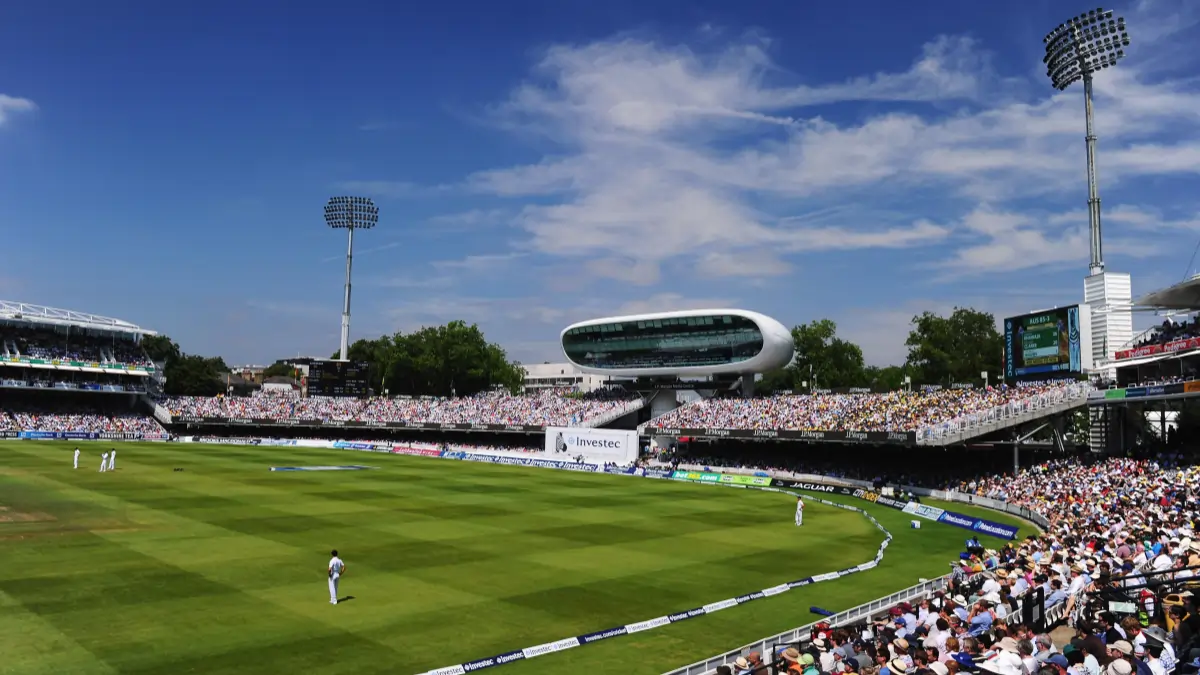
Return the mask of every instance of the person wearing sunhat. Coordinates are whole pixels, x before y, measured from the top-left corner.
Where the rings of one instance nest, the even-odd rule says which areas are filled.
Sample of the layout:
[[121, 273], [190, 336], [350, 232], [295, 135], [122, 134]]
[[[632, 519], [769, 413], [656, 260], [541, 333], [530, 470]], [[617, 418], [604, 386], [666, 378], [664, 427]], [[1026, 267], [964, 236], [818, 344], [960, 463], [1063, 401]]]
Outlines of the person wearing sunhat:
[[781, 664], [788, 673], [794, 673], [798, 674], [803, 673], [803, 667], [800, 662], [801, 655], [798, 649], [794, 647], [787, 647], [778, 654]]
[[753, 671], [747, 658], [743, 656], [739, 656], [731, 665], [732, 675], [747, 675]]
[[1111, 662], [1104, 671], [1104, 675], [1133, 675], [1133, 668], [1129, 662], [1123, 659], [1118, 659]]
[[817, 653], [817, 661], [821, 671], [827, 673], [834, 672], [835, 659], [830, 650], [830, 645], [826, 640], [818, 638], [812, 641], [812, 647], [816, 649]]

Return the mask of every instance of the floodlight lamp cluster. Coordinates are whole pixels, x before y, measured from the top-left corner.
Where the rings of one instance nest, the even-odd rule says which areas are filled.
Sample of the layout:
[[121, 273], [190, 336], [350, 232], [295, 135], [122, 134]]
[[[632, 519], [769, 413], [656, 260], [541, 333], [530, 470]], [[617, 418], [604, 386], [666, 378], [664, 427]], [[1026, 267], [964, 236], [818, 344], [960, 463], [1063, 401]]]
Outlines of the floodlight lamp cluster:
[[379, 209], [370, 198], [341, 196], [330, 198], [325, 207], [325, 219], [328, 226], [337, 229], [370, 229], [378, 223]]
[[1130, 42], [1123, 17], [1114, 18], [1111, 10], [1096, 9], [1072, 18], [1061, 24], [1045, 36], [1046, 54], [1043, 60], [1047, 67], [1047, 73], [1056, 89], [1064, 90], [1073, 83], [1098, 70], [1114, 66], [1125, 54], [1124, 48], [1129, 46]]

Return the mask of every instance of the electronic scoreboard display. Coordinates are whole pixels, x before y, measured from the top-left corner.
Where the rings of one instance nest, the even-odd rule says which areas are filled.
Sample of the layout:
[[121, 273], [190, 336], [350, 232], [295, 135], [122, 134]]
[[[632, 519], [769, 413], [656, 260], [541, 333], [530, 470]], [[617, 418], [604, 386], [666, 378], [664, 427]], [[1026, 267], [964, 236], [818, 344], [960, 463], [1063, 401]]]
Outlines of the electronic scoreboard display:
[[307, 391], [309, 396], [358, 397], [369, 396], [368, 362], [340, 361], [329, 361], [314, 361], [310, 364], [307, 380]]
[[1084, 373], [1091, 368], [1089, 314], [1087, 305], [1074, 305], [1006, 319], [1004, 323], [1004, 356], [1005, 376], [1006, 380], [1035, 379]]

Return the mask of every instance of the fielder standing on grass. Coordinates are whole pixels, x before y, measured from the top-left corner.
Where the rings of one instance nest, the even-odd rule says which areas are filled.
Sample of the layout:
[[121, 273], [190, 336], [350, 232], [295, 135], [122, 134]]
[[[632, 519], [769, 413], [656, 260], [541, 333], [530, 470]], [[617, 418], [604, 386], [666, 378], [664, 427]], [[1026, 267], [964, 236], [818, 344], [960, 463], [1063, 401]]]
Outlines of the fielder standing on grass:
[[109, 454], [109, 458], [108, 471], [115, 471], [115, 457], [116, 455], [115, 448], [112, 448]]
[[103, 473], [106, 469], [108, 460], [108, 453], [104, 452], [102, 455], [102, 460], [99, 471]]
[[797, 502], [795, 517], [795, 526], [801, 526], [803, 522], [803, 514], [804, 506], [803, 499], [798, 497]]
[[78, 469], [79, 459], [80, 455], [80, 451], [77, 446], [74, 450], [74, 469]]
[[337, 549], [330, 552], [332, 557], [329, 563], [328, 570], [328, 581], [330, 596], [330, 604], [338, 604], [338, 588], [340, 577], [344, 572], [345, 568], [345, 564], [338, 556]]

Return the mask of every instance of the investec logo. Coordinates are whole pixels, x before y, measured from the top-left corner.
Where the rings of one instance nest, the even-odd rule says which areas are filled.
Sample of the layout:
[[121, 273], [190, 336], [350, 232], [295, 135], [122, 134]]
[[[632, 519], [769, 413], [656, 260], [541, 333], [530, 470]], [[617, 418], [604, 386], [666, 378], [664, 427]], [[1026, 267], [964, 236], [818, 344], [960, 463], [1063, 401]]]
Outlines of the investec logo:
[[941, 517], [942, 520], [951, 524], [974, 529], [976, 521], [972, 519], [959, 516], [949, 512], [945, 512]]
[[572, 435], [563, 437], [568, 446], [584, 448], [611, 449], [621, 449], [622, 445], [620, 441], [611, 439], [601, 438], [593, 438], [585, 436], [577, 436]]
[[1006, 537], [1010, 535], [1010, 531], [1006, 528], [1003, 527], [990, 525], [983, 521], [976, 521], [973, 529], [987, 533]]

